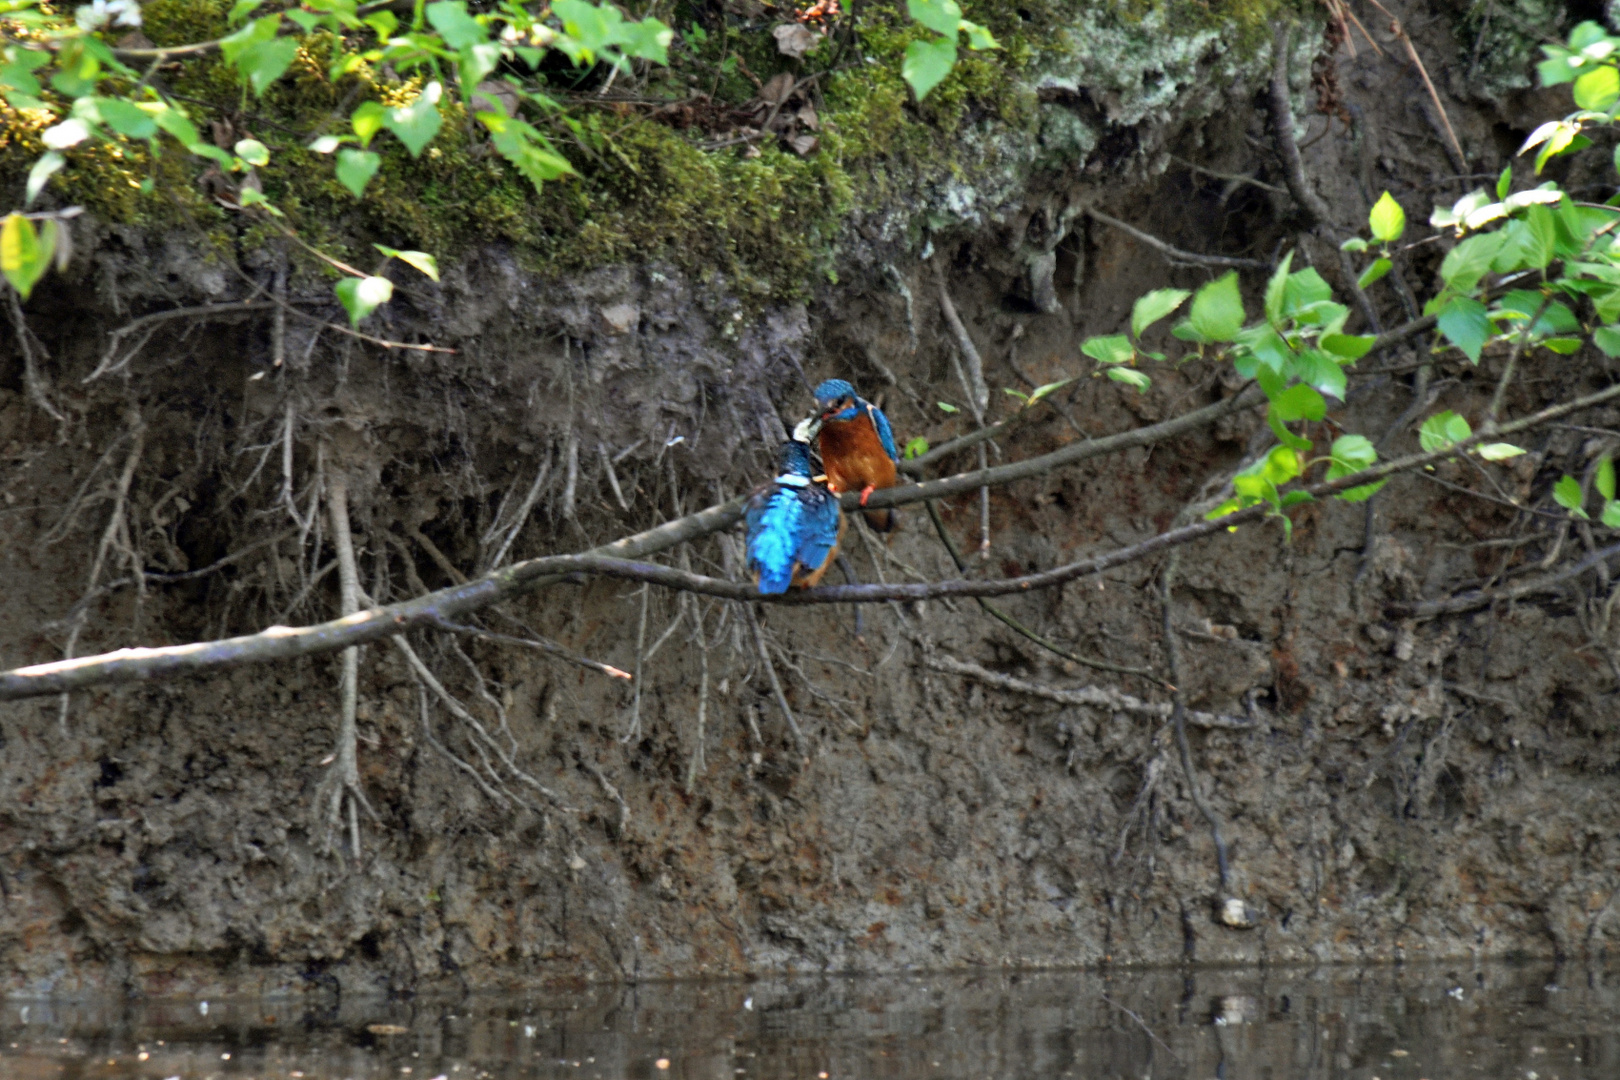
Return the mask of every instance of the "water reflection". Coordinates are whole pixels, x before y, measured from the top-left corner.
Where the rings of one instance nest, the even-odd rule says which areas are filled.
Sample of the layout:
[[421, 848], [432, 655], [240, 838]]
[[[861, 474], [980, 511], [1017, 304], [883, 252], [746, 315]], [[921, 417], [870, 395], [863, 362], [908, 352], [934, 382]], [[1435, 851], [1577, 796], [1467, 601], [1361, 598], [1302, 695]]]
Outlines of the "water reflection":
[[1563, 1080], [1620, 1076], [1616, 979], [1602, 968], [1436, 967], [935, 975], [589, 987], [509, 997], [312, 1004], [305, 1000], [207, 1002], [9, 1001], [0, 1006], [0, 1075], [10, 1080], [240, 1080], [501, 1080], [508, 1077], [601, 1080], [980, 1080], [987, 1078], [1354, 1078], [1358, 1080], [1432, 1080], [1473, 1077]]

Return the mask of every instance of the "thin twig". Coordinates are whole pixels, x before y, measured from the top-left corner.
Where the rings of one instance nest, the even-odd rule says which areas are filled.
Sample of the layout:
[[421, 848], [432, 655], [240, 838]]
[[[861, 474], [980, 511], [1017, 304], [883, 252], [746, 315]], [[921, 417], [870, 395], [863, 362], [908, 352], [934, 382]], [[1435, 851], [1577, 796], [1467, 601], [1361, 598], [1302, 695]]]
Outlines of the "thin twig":
[[610, 665], [573, 652], [557, 643], [544, 638], [526, 638], [503, 634], [472, 626], [455, 623], [444, 619], [429, 620], [425, 625], [450, 633], [495, 643], [513, 645], [535, 650], [587, 669], [599, 672], [613, 678], [631, 680], [631, 673]]
[[1190, 799], [1208, 824], [1216, 853], [1219, 882], [1224, 893], [1230, 890], [1229, 858], [1220, 819], [1206, 802], [1193, 764], [1186, 728], [1187, 712], [1179, 641], [1173, 623], [1173, 580], [1179, 563], [1180, 551], [1171, 552], [1161, 578], [1161, 594], [1163, 637], [1172, 684], [1173, 709], [1171, 719]]
[[787, 700], [779, 677], [771, 660], [764, 636], [764, 632], [751, 606], [744, 604], [744, 612], [755, 642], [759, 658], [767, 675], [773, 694], [794, 738], [795, 746], [802, 758], [807, 752], [807, 742]]

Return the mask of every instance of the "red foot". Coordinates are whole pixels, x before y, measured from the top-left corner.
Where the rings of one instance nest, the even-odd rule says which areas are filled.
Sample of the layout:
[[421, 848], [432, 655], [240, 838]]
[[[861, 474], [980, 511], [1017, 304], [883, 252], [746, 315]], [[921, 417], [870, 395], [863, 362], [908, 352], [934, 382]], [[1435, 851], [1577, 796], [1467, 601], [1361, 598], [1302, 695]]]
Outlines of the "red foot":
[[865, 507], [870, 496], [876, 489], [874, 485], [867, 485], [862, 490], [859, 501], [860, 506]]

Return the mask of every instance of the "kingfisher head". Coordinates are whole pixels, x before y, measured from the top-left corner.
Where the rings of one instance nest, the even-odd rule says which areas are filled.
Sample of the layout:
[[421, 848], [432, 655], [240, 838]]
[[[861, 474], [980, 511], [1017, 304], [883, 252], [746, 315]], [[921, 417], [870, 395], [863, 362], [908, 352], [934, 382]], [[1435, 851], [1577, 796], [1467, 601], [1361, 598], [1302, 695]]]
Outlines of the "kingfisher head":
[[831, 379], [825, 381], [815, 388], [814, 395], [823, 421], [831, 420], [846, 421], [854, 419], [858, 411], [858, 398], [854, 388], [849, 382], [839, 379]]
[[795, 477], [807, 479], [815, 475], [809, 445], [802, 441], [788, 440], [781, 443], [779, 477]]

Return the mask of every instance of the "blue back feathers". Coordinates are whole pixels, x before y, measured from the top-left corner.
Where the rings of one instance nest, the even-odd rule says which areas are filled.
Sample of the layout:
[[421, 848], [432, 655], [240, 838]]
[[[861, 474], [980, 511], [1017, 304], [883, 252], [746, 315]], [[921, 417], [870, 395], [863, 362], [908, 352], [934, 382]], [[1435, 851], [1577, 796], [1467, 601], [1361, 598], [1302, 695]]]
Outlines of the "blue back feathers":
[[796, 567], [812, 572], [826, 563], [838, 539], [840, 512], [838, 498], [813, 481], [809, 446], [789, 440], [781, 445], [781, 472], [772, 488], [753, 497], [746, 512], [748, 568], [758, 575], [760, 592], [770, 594], [784, 593], [792, 583]]
[[[829, 379], [818, 385], [814, 392], [814, 396], [823, 413], [824, 420], [843, 422], [853, 420], [864, 410], [871, 420], [885, 451], [892, 460], [899, 461], [900, 456], [890, 424], [882, 410], [859, 396], [850, 382], [839, 379]], [[830, 415], [825, 411], [846, 398], [852, 402], [839, 412]]]

